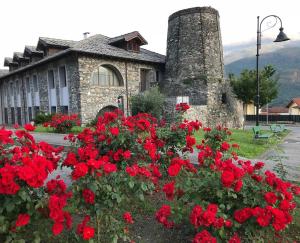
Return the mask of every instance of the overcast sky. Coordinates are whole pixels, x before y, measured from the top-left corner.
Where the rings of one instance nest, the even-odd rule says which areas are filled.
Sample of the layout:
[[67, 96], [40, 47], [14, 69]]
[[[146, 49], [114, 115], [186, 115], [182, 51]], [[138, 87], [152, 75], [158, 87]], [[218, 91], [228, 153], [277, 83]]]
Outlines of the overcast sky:
[[[87, 31], [93, 34], [102, 34], [111, 37], [136, 30], [138, 30], [149, 43], [145, 48], [165, 55], [166, 50], [167, 24], [169, 15], [178, 10], [198, 6], [210, 6], [219, 10], [223, 44], [227, 45], [256, 40], [256, 17], [259, 15], [263, 17], [272, 14], [278, 15], [282, 20], [285, 31], [290, 38], [300, 39], [300, 4], [299, 0], [229, 0], [205, 0], [199, 1], [191, 0], [88, 0], [2, 0], [0, 6], [0, 45], [0, 69], [3, 65], [4, 57], [13, 55], [14, 51], [22, 52], [25, 45], [36, 45], [39, 36], [77, 40], [83, 39], [82, 33]], [[278, 26], [265, 32], [264, 37], [276, 37], [278, 33]]]

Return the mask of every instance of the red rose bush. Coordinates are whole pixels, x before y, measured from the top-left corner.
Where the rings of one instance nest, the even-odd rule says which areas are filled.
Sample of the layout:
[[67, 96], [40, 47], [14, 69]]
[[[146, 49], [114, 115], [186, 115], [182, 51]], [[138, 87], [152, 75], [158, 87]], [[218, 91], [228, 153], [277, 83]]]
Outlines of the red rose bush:
[[52, 116], [50, 121], [43, 124], [44, 127], [50, 127], [54, 128], [54, 131], [58, 133], [66, 133], [70, 132], [73, 127], [76, 126], [80, 126], [81, 123], [79, 118], [77, 114], [73, 114], [69, 115], [57, 113], [58, 114], [56, 114]]
[[[213, 128], [205, 127], [198, 121], [189, 121], [182, 118], [189, 106], [185, 104], [177, 104], [176, 109], [177, 113], [176, 120], [171, 124], [157, 120], [148, 114], [125, 117], [120, 111], [108, 112], [98, 118], [97, 124], [91, 128], [86, 128], [77, 135], [70, 134], [65, 138], [70, 140], [72, 145], [62, 157], [60, 148], [54, 148], [44, 142], [36, 143], [30, 134], [22, 130], [18, 130], [14, 133], [4, 129], [0, 129], [0, 213], [0, 233], [13, 241], [21, 230], [40, 218], [47, 218], [51, 224], [52, 240], [56, 240], [64, 231], [74, 232], [73, 241], [107, 242], [132, 241], [130, 234], [131, 225], [135, 223], [140, 215], [138, 205], [149, 199], [163, 196], [165, 200], [158, 200], [157, 210], [153, 216], [159, 224], [168, 229], [182, 227], [189, 227], [191, 233], [190, 240], [195, 243], [204, 242], [235, 242], [259, 240], [271, 234], [278, 236], [292, 223], [296, 204], [294, 199], [300, 192], [300, 188], [289, 182], [284, 181], [271, 171], [263, 172], [264, 162], [253, 163], [238, 158], [238, 144], [230, 144], [231, 131], [220, 126]], [[50, 173], [59, 166], [65, 166], [71, 169], [71, 185], [67, 186], [60, 178], [46, 181]], [[193, 133], [201, 129], [204, 134], [204, 139], [197, 144]], [[27, 130], [33, 130], [29, 125]]]
[[[47, 196], [43, 191], [45, 182], [49, 174], [57, 168], [62, 148], [55, 148], [44, 142], [36, 143], [31, 135], [26, 130], [17, 130], [13, 132], [1, 127], [0, 132], [0, 241], [5, 239], [10, 242], [17, 242], [19, 232], [32, 223], [43, 217], [42, 211], [47, 210]], [[32, 125], [26, 124], [24, 128], [29, 131], [35, 130]]]

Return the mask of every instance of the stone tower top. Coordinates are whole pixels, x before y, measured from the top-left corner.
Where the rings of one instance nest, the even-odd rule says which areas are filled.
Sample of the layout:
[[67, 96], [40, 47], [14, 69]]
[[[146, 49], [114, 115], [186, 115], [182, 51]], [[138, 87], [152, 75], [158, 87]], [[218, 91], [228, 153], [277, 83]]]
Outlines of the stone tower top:
[[209, 7], [193, 7], [195, 8], [191, 8], [180, 10], [176, 12], [169, 16], [169, 20], [167, 21], [170, 21], [175, 18], [184, 15], [198, 13], [206, 13], [217, 14], [215, 15], [219, 16], [219, 14], [217, 10], [213, 8]]

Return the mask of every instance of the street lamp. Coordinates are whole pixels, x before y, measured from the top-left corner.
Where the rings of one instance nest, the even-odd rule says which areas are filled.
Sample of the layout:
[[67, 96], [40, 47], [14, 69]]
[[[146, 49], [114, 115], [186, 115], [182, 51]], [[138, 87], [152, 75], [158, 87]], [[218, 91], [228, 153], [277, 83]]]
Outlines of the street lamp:
[[260, 23], [259, 19], [259, 15], [257, 18], [257, 45], [256, 64], [256, 83], [257, 87], [256, 104], [256, 126], [260, 125], [259, 124], [259, 104], [260, 100], [259, 85], [259, 69], [258, 71], [259, 65], [259, 51], [261, 47], [261, 27], [264, 20], [270, 17], [272, 17], [276, 19], [276, 22], [270, 27], [268, 29], [272, 28], [277, 24], [277, 20], [281, 21], [280, 22], [280, 27], [279, 31], [280, 31], [277, 37], [274, 42], [280, 42], [290, 40], [287, 36], [283, 31], [282, 22], [280, 18], [278, 16], [274, 15], [271, 15], [264, 17]]

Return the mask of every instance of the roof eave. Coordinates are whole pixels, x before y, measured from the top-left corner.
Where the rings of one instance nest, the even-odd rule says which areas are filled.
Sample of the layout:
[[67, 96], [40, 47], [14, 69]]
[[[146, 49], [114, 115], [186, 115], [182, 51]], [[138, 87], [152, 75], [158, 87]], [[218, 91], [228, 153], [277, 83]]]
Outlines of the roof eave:
[[52, 60], [54, 60], [67, 54], [71, 52], [71, 49], [67, 49], [67, 50], [62, 51], [58, 53], [55, 55], [50, 56], [46, 59], [41, 59], [41, 60], [28, 65], [20, 68], [16, 70], [12, 71], [5, 75], [0, 77], [0, 79], [2, 79], [18, 73], [26, 70], [33, 67], [37, 67], [38, 66], [46, 63]]

